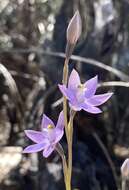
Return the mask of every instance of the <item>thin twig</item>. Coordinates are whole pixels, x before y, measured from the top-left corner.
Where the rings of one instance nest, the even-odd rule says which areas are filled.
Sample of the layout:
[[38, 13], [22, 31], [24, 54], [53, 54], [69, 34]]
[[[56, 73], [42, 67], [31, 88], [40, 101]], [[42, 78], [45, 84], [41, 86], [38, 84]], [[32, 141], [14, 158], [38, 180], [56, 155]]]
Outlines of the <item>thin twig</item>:
[[[116, 76], [125, 81], [129, 81], [129, 76], [124, 73], [121, 71], [115, 68], [105, 64], [99, 61], [94, 60], [89, 58], [85, 58], [80, 56], [72, 55], [71, 58], [73, 60], [81, 62], [95, 66], [105, 70], [112, 73]], [[39, 48], [33, 47], [35, 48], [25, 49], [8, 49], [4, 50], [2, 49], [1, 48], [0, 53], [24, 53], [22, 54], [35, 53], [42, 54], [52, 56], [58, 57], [65, 58], [65, 54], [63, 53], [57, 52], [45, 51], [40, 48]]]
[[121, 87], [127, 87], [128, 89], [129, 85], [129, 82], [117, 81], [110, 81], [108, 82], [103, 82], [99, 84], [98, 83], [98, 87], [111, 87], [109, 86], [118, 87], [116, 86]]
[[109, 164], [112, 171], [112, 173], [114, 177], [114, 179], [118, 190], [118, 178], [116, 173], [114, 164], [107, 150], [107, 149], [99, 137], [95, 131], [92, 135], [98, 143], [103, 151], [104, 154]]
[[126, 190], [126, 179], [122, 178], [122, 190]]

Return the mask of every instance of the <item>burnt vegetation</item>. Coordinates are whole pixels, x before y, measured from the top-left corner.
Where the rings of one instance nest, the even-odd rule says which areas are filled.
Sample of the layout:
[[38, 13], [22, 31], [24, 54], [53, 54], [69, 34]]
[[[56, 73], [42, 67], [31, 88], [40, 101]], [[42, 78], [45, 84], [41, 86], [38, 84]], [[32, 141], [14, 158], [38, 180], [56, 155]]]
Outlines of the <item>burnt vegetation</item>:
[[[62, 108], [60, 102], [61, 94], [58, 90], [57, 84], [62, 81], [62, 72], [66, 42], [66, 30], [69, 21], [77, 8], [81, 15], [83, 27], [83, 33], [74, 51], [69, 67], [72, 69], [74, 64], [81, 76], [85, 80], [98, 74], [100, 82], [98, 92], [103, 92], [108, 90], [114, 92], [112, 99], [106, 104], [102, 106], [104, 113], [94, 116], [80, 111], [76, 116], [74, 122], [73, 165], [73, 187], [83, 190], [103, 190], [107, 189], [114, 190], [120, 186], [120, 167], [124, 159], [129, 156], [129, 128], [128, 124], [129, 120], [129, 26], [129, 0], [96, 0], [92, 1], [76, 0], [63, 1], [57, 0], [53, 1], [45, 0], [5, 0], [0, 2], [0, 87], [1, 85], [0, 95], [0, 189], [5, 190], [53, 190], [64, 189], [63, 176], [60, 157], [55, 153], [49, 159], [45, 160], [41, 154], [35, 155], [22, 155], [22, 148], [31, 143], [25, 138], [24, 129], [39, 129], [42, 116], [44, 112], [56, 121], [58, 113]], [[64, 136], [61, 143], [66, 148], [66, 140]]]

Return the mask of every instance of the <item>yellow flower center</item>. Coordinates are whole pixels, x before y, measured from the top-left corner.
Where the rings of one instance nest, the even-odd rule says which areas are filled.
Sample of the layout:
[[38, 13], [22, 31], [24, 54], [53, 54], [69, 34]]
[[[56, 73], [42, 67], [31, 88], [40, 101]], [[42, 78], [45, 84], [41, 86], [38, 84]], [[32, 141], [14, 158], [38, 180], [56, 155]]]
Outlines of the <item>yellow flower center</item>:
[[47, 127], [48, 129], [52, 129], [55, 128], [51, 125], [48, 125]]
[[80, 84], [79, 86], [78, 84], [78, 89], [82, 91], [85, 90], [86, 90], [86, 88], [84, 84]]
[[82, 84], [78, 85], [79, 90], [80, 89], [83, 89], [85, 87], [83, 86], [85, 85]]
[[79, 103], [80, 101], [80, 103], [83, 102], [84, 102], [84, 100], [86, 88], [84, 84], [79, 84], [78, 87], [76, 95], [76, 97]]

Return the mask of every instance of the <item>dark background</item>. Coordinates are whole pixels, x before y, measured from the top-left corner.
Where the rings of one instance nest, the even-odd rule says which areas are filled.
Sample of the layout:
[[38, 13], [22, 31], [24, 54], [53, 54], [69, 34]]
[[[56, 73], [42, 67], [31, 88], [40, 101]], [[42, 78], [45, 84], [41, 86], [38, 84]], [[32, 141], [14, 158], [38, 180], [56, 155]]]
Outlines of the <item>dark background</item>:
[[[73, 54], [81, 57], [72, 57], [69, 67], [71, 71], [74, 66], [78, 70], [83, 81], [98, 74], [100, 83], [97, 93], [102, 93], [108, 91], [113, 91], [114, 95], [106, 104], [102, 106], [103, 113], [98, 115], [93, 115], [82, 112], [77, 113], [74, 123], [73, 164], [73, 176], [72, 180], [73, 188], [77, 188], [81, 190], [115, 190], [120, 187], [121, 181], [120, 168], [125, 158], [129, 157], [129, 62], [129, 0], [27, 0], [0, 0], [0, 190], [63, 190], [64, 186], [61, 162], [60, 158], [55, 152], [47, 159], [43, 159], [42, 154], [22, 155], [22, 149], [31, 143], [25, 136], [24, 129], [30, 129], [39, 130], [42, 114], [45, 113], [56, 121], [58, 114], [62, 108], [62, 105], [56, 101], [61, 97], [61, 93], [58, 91], [57, 84], [62, 82], [62, 73], [64, 58], [60, 52], [65, 52], [66, 40], [66, 30], [70, 19], [76, 10], [79, 10], [82, 20], [82, 34]], [[67, 150], [65, 135], [61, 142], [66, 152]]]

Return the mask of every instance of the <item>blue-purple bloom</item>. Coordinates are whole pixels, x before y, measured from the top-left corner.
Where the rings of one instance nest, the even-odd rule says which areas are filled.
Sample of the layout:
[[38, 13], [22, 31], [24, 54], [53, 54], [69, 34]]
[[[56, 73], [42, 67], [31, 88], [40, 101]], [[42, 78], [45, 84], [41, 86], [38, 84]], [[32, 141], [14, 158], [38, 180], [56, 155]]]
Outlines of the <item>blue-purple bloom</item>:
[[76, 111], [84, 110], [90, 113], [97, 114], [103, 112], [96, 106], [99, 106], [104, 103], [111, 97], [113, 93], [106, 93], [98, 95], [95, 95], [97, 89], [98, 81], [98, 77], [96, 76], [87, 81], [83, 84], [81, 84], [80, 78], [76, 70], [74, 68], [70, 75], [67, 88], [66, 85], [59, 85], [59, 88], [63, 95], [69, 100], [69, 104], [72, 109]]
[[54, 150], [55, 149], [57, 144], [61, 139], [64, 133], [64, 120], [63, 111], [62, 111], [59, 116], [58, 121], [56, 127], [53, 122], [53, 121], [44, 114], [42, 119], [41, 130], [42, 131], [26, 130], [25, 129], [25, 133], [28, 138], [32, 140], [35, 144], [29, 146], [24, 149], [23, 153], [32, 153], [36, 152], [43, 151], [43, 156], [47, 158]]

